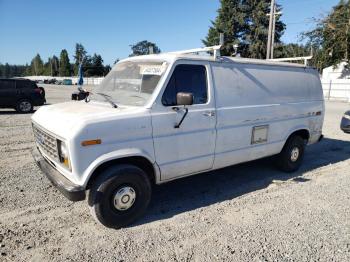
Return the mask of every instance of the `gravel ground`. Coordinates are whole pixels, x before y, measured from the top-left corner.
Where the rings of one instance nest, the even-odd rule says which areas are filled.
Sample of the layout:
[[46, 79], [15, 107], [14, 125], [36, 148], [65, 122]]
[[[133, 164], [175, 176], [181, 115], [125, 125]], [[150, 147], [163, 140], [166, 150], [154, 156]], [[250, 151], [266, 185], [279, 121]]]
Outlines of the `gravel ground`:
[[[216, 261], [350, 261], [350, 136], [339, 131], [339, 124], [342, 113], [350, 107], [347, 103], [327, 102], [324, 132], [325, 138], [322, 142], [307, 148], [304, 165], [298, 173], [285, 174], [276, 170], [271, 159], [256, 161], [180, 180], [155, 188], [151, 205], [145, 217], [136, 224], [121, 230], [108, 229], [94, 222], [85, 202], [72, 203], [65, 199], [48, 181], [36, 166], [29, 151], [34, 146], [29, 115], [21, 115], [9, 110], [0, 110], [0, 220], [0, 261], [78, 261]], [[69, 100], [72, 87], [58, 87], [46, 86], [48, 104]]]

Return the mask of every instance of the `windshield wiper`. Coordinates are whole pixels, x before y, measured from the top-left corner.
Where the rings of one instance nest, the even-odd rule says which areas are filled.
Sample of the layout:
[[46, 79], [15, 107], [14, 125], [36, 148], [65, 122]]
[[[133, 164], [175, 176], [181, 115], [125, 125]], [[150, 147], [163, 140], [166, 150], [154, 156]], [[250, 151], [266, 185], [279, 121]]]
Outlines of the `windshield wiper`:
[[105, 100], [113, 106], [113, 108], [118, 108], [117, 104], [114, 103], [111, 96], [108, 95], [103, 93], [95, 93], [105, 98]]

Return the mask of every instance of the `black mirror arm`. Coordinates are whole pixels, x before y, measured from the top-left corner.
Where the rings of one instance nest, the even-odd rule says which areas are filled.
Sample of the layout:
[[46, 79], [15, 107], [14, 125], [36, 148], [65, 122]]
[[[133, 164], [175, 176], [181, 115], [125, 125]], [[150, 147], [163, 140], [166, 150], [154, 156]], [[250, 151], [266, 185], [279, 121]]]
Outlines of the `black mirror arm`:
[[174, 128], [180, 128], [180, 127], [182, 123], [186, 117], [188, 113], [188, 108], [184, 107], [185, 111], [185, 112], [182, 118], [179, 123], [174, 126]]

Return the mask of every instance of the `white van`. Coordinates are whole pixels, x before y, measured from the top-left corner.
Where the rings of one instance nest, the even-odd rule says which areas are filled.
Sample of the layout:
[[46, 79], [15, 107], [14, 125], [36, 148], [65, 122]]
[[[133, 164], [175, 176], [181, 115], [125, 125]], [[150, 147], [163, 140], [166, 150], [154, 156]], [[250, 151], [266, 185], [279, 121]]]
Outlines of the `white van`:
[[300, 65], [229, 57], [194, 55], [190, 51], [128, 58], [117, 63], [98, 88], [84, 101], [74, 101], [42, 107], [32, 117], [33, 128], [37, 146], [33, 153], [34, 158], [43, 171], [65, 196], [74, 201], [87, 199], [95, 218], [107, 227], [119, 228], [134, 222], [145, 210], [150, 202], [152, 185], [159, 184], [183, 177], [269, 156], [278, 155], [280, 168], [288, 173], [298, 169], [302, 162], [305, 146], [321, 140], [324, 114], [324, 103], [320, 79], [316, 70]]

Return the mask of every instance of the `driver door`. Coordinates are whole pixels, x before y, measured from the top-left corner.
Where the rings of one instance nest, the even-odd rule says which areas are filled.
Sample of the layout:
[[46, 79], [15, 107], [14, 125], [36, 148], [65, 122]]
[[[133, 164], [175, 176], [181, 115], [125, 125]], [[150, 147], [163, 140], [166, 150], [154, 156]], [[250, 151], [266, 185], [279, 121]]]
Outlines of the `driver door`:
[[[159, 98], [152, 108], [152, 119], [154, 146], [156, 159], [161, 171], [161, 180], [165, 181], [207, 170], [210, 170], [213, 166], [216, 136], [216, 115], [209, 64], [205, 63], [183, 63], [175, 65], [166, 85]], [[176, 94], [180, 92], [192, 93], [194, 98], [193, 105], [186, 106], [188, 109], [188, 113], [179, 128], [174, 128], [181, 120], [185, 112], [185, 107], [176, 105]]]

